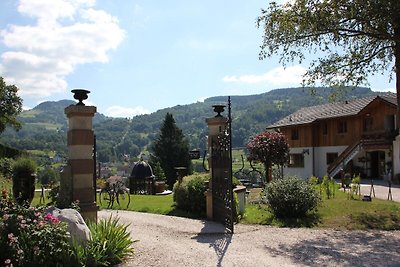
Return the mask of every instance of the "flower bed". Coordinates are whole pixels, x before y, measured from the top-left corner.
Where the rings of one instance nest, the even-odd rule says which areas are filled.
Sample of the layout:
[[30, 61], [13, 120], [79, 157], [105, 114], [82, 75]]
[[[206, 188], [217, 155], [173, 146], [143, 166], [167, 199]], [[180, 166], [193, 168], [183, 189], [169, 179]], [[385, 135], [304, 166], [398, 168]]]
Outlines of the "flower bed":
[[2, 199], [0, 203], [0, 252], [1, 250], [0, 261], [6, 266], [62, 266], [67, 255], [69, 246], [69, 235], [64, 224], [50, 214], [44, 214], [43, 208], [25, 207], [14, 204], [11, 199], [7, 197], [6, 192], [2, 191]]
[[108, 266], [120, 262], [133, 251], [131, 247], [133, 242], [130, 237], [127, 227], [119, 224], [117, 218], [110, 218], [97, 224], [93, 223], [88, 226], [91, 231], [92, 237], [86, 244], [81, 244], [71, 241], [66, 224], [60, 221], [50, 213], [45, 213], [45, 207], [27, 207], [16, 205], [11, 197], [9, 197], [6, 190], [2, 190], [0, 198], [0, 266], [15, 267], [24, 266]]

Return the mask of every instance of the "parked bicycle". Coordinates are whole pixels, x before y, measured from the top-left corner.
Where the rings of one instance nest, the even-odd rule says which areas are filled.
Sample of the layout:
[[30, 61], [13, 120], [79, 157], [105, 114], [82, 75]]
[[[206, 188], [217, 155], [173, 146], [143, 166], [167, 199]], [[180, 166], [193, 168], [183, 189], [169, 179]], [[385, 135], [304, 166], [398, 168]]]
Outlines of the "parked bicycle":
[[129, 190], [125, 185], [122, 180], [117, 180], [119, 181], [107, 182], [105, 188], [103, 188], [100, 192], [100, 204], [104, 201], [108, 201], [108, 205], [107, 206], [108, 208], [112, 208], [115, 201], [120, 207], [120, 199], [123, 200], [128, 199], [127, 208], [129, 207], [130, 203], [130, 197]]

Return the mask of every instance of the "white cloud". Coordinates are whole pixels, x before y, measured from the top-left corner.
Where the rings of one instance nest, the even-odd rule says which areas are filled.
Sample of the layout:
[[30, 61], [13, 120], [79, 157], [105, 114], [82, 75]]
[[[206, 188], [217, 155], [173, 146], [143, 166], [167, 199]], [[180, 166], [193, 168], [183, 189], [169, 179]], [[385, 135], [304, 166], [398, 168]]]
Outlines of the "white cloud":
[[73, 72], [78, 64], [101, 62], [108, 62], [109, 58], [107, 53], [111, 50], [117, 48], [124, 38], [125, 34], [124, 30], [119, 27], [117, 19], [104, 11], [94, 9], [95, 0], [20, 0], [18, 4], [18, 11], [22, 14], [36, 19], [36, 23], [32, 25], [9, 25], [4, 29], [0, 31], [0, 41], [10, 50], [1, 54], [0, 68], [1, 74], [9, 84], [14, 84], [19, 87], [21, 96], [46, 97], [56, 93], [63, 92], [67, 87], [66, 77]]
[[129, 107], [115, 106], [111, 106], [106, 109], [106, 113], [105, 114], [106, 116], [115, 117], [122, 117], [129, 118], [133, 117], [137, 115], [148, 114], [150, 113], [150, 111], [141, 106], [133, 107], [135, 108]]
[[54, 0], [50, 1], [46, 0], [20, 0], [17, 8], [20, 13], [32, 17], [36, 17], [40, 25], [46, 26], [55, 22], [61, 18], [66, 18], [73, 19], [74, 15], [81, 7], [86, 8], [94, 6], [96, 0]]
[[288, 68], [278, 67], [260, 75], [247, 75], [235, 76], [237, 75], [230, 76], [226, 76], [221, 79], [225, 82], [236, 83], [246, 83], [250, 84], [265, 83], [269, 83], [269, 84], [282, 86], [283, 85], [299, 85], [302, 81], [302, 77], [305, 73], [306, 69], [299, 65], [295, 66], [289, 67]]

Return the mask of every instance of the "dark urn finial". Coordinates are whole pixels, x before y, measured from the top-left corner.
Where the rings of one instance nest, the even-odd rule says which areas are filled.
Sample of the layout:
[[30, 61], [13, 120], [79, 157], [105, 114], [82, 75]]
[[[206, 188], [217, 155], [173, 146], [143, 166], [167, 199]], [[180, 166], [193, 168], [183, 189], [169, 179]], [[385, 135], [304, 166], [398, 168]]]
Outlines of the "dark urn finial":
[[74, 94], [73, 98], [79, 101], [76, 105], [80, 105], [84, 106], [85, 105], [82, 101], [87, 99], [90, 92], [90, 91], [83, 89], [74, 89], [70, 91]]
[[214, 108], [214, 112], [215, 112], [218, 114], [214, 117], [222, 117], [221, 113], [224, 111], [225, 105], [221, 104], [219, 104], [211, 106]]

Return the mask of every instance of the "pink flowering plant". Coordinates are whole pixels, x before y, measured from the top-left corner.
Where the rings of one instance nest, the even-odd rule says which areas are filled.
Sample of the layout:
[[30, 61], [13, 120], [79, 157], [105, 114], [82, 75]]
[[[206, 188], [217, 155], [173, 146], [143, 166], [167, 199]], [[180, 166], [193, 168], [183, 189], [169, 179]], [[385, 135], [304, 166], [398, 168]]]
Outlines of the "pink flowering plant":
[[252, 137], [247, 145], [247, 149], [249, 153], [248, 159], [251, 161], [258, 161], [264, 164], [266, 176], [266, 180], [269, 182], [271, 179], [270, 170], [272, 165], [275, 164], [282, 166], [288, 162], [289, 156], [289, 146], [286, 137], [281, 133], [273, 131], [265, 131], [253, 137]]
[[0, 266], [11, 266], [15, 267], [20, 266], [66, 266], [65, 260], [69, 258], [70, 246], [68, 242], [69, 235], [67, 231], [67, 226], [49, 213], [44, 214], [44, 207], [30, 207], [28, 208], [14, 204], [6, 194], [2, 192], [0, 203]]
[[[2, 190], [0, 197], [0, 266], [9, 267], [19, 267], [38, 266], [42, 267], [81, 266], [111, 266], [118, 263], [131, 254], [133, 250], [130, 245], [134, 242], [130, 239], [130, 234], [126, 225], [120, 225], [117, 218], [113, 218], [88, 225], [91, 232], [91, 238], [87, 243], [83, 244], [71, 241], [66, 224], [60, 221], [50, 213], [45, 212], [45, 207], [31, 207], [16, 205], [13, 199], [6, 190]], [[76, 200], [75, 205], [80, 204]]]

